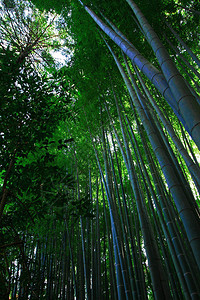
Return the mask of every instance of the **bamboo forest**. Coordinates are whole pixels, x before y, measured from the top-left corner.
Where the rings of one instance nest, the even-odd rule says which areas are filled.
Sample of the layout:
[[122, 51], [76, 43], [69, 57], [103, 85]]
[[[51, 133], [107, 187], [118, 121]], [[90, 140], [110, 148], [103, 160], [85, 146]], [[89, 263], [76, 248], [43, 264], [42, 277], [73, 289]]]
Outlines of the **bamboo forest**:
[[200, 299], [200, 49], [200, 0], [13, 0], [0, 0], [0, 220], [0, 300], [16, 299], [79, 300], [179, 300]]

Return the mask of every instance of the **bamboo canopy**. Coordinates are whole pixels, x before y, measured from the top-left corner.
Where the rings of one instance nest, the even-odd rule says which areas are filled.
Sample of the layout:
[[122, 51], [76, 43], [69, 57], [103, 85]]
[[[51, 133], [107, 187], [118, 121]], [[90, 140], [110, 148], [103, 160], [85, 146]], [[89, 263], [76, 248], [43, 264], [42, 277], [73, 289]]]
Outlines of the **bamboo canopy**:
[[1, 93], [0, 132], [0, 184], [1, 188], [0, 211], [0, 300], [11, 299], [68, 299], [93, 300], [200, 299], [200, 151], [200, 112], [199, 31], [200, 3], [182, 0], [151, 1], [151, 11], [149, 1], [115, 0], [68, 1], [10, 0], [0, 2], [0, 89]]

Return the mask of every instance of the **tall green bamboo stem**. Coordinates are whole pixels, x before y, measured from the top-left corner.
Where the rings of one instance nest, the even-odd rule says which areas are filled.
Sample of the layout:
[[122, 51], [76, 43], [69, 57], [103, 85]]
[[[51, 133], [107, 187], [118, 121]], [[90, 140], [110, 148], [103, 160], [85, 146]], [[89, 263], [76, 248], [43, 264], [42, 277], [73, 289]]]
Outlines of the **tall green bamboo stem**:
[[151, 46], [157, 58], [166, 80], [169, 85], [178, 106], [178, 110], [185, 121], [194, 140], [199, 148], [200, 150], [200, 107], [195, 98], [190, 91], [183, 78], [180, 74], [169, 55], [166, 49], [163, 45], [159, 38], [142, 13], [136, 4], [131, 0], [126, 0], [132, 9], [140, 24], [143, 29], [145, 36], [147, 40]]
[[135, 93], [120, 63], [113, 52], [111, 48], [107, 45], [113, 56], [123, 78], [130, 94], [131, 98], [142, 121], [155, 154], [159, 162], [166, 179], [169, 189], [173, 196], [177, 209], [182, 220], [190, 243], [199, 268], [200, 268], [200, 253], [198, 249], [200, 248], [200, 227], [199, 220], [197, 215], [186, 196], [183, 188], [178, 180], [173, 167], [166, 154], [157, 136], [157, 134], [151, 124], [147, 118], [145, 113], [139, 102]]

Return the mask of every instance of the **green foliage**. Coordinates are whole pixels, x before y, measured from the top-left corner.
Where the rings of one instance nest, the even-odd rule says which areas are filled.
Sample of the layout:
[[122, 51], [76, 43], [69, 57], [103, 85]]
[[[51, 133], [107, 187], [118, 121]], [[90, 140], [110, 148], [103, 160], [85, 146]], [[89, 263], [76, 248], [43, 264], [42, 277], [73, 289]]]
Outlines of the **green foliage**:
[[[196, 275], [189, 243], [165, 180], [141, 120], [131, 103], [130, 97], [113, 60], [94, 22], [77, 1], [33, 1], [41, 11], [45, 10], [51, 13], [62, 13], [49, 28], [48, 13], [40, 12], [32, 5], [34, 16], [34, 22], [25, 18], [24, 4], [20, 9], [21, 16], [19, 29], [30, 25], [36, 39], [47, 28], [36, 50], [41, 54], [39, 60], [32, 48], [26, 58], [19, 63], [19, 47], [24, 42], [16, 43], [12, 34], [6, 36], [9, 46], [0, 48], [0, 88], [1, 94], [0, 139], [0, 185], [4, 196], [3, 185], [6, 185], [6, 202], [1, 221], [0, 230], [1, 246], [5, 251], [0, 252], [0, 266], [3, 270], [0, 276], [1, 289], [7, 291], [9, 279], [13, 290], [17, 282], [17, 291], [21, 299], [27, 295], [36, 299], [53, 297], [67, 299], [83, 299], [86, 292], [95, 299], [111, 298], [115, 300], [116, 276], [119, 257], [126, 267], [128, 282], [136, 284], [139, 291], [150, 298], [154, 298], [151, 275], [145, 241], [145, 229], [147, 238], [153, 232], [151, 244], [154, 238], [158, 251], [156, 265], [157, 269], [160, 262], [165, 271], [172, 295], [182, 299], [181, 285], [173, 259], [177, 252], [172, 252], [168, 243], [171, 237], [165, 227], [174, 222], [179, 241], [187, 241], [180, 244], [189, 255], [190, 269]], [[163, 27], [166, 34], [171, 34], [164, 24], [164, 17], [187, 40], [194, 51], [197, 43], [194, 39], [194, 24], [198, 23], [196, 16], [183, 8], [173, 0], [159, 1], [135, 1], [164, 42]], [[115, 1], [83, 1], [100, 16], [102, 12], [123, 32], [145, 57], [156, 65], [155, 56], [135, 22], [132, 11], [125, 0]], [[188, 141], [181, 134], [179, 123], [164, 99], [156, 92], [154, 87], [146, 78], [142, 76], [155, 101], [173, 125], [179, 137], [186, 143]], [[157, 117], [152, 107], [146, 112], [166, 152], [166, 156], [171, 156], [165, 144], [169, 142], [172, 148], [172, 153], [177, 156], [178, 152], [165, 128], [166, 139], [162, 139], [152, 116]], [[59, 67], [49, 50], [53, 49], [59, 51], [61, 46], [66, 59], [66, 66]], [[183, 160], [179, 157], [179, 162], [186, 178], [182, 177], [181, 189], [191, 178]], [[128, 143], [127, 150], [114, 97], [119, 101], [119, 109]], [[139, 190], [136, 198], [130, 174], [131, 167], [135, 170], [136, 186]], [[163, 212], [168, 209], [172, 218], [166, 222], [159, 214], [158, 205]], [[109, 41], [123, 66], [124, 62], [119, 49]], [[17, 1], [7, 1], [4, 7], [13, 10]], [[179, 1], [183, 5], [197, 10], [199, 5]], [[135, 137], [135, 142], [125, 119], [127, 114]], [[11, 20], [5, 16], [3, 26], [11, 26]], [[147, 169], [149, 180], [144, 176], [142, 167]], [[124, 162], [130, 150], [129, 166]], [[108, 136], [104, 144], [102, 140], [103, 131]], [[174, 292], [172, 287], [174, 282], [180, 290]], [[8, 274], [4, 257], [12, 272]], [[120, 152], [119, 137], [125, 156]], [[137, 77], [138, 89], [144, 94]], [[140, 224], [141, 220], [149, 220], [144, 226]], [[165, 199], [166, 207], [159, 206]], [[172, 42], [178, 45], [175, 38], [171, 37]], [[101, 187], [102, 175], [106, 179]], [[29, 56], [33, 55], [35, 60], [28, 60]], [[138, 210], [139, 200], [142, 208]], [[137, 280], [144, 277], [144, 282]], [[26, 26], [21, 25], [26, 20]]]

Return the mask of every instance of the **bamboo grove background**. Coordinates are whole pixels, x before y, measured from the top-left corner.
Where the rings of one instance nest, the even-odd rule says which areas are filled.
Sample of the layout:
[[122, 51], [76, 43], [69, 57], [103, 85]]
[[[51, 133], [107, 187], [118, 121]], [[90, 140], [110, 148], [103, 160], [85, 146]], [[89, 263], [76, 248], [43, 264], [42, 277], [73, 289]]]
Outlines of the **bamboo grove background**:
[[[51, 56], [37, 51], [52, 47], [55, 34], [49, 31], [52, 24], [37, 16], [34, 22], [20, 19], [14, 0], [3, 4], [5, 16], [1, 26], [2, 36], [9, 41], [11, 48], [5, 47], [5, 42], [1, 41], [2, 109], [1, 176], [2, 195], [0, 209], [1, 225], [0, 238], [0, 299], [170, 299], [200, 299], [200, 228], [199, 215], [200, 169], [199, 164], [200, 130], [199, 65], [199, 3], [183, 1], [151, 1], [151, 11], [149, 1], [122, 0], [118, 3], [102, 1], [33, 2], [40, 10], [32, 7], [40, 17], [43, 9], [55, 9], [57, 14], [62, 13], [62, 18], [58, 23], [60, 38], [65, 41], [64, 46], [53, 43], [55, 48], [68, 47], [73, 54], [64, 67], [56, 67]], [[21, 43], [13, 38], [23, 39], [21, 33], [10, 34], [16, 23], [9, 17], [12, 13], [25, 28], [29, 28], [25, 39]], [[43, 58], [45, 67], [41, 67], [32, 60], [36, 54]], [[23, 16], [25, 9], [19, 2]]]

